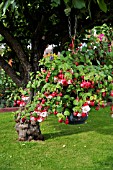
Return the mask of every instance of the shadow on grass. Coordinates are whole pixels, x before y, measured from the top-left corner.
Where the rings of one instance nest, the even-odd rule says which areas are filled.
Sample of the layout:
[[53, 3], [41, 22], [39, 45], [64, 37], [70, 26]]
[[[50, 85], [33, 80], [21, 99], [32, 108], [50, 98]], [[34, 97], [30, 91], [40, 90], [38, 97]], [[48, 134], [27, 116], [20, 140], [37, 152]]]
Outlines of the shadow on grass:
[[45, 138], [45, 140], [47, 140], [51, 138], [51, 139], [60, 137], [67, 136], [71, 135], [76, 134], [87, 132], [94, 131], [101, 134], [108, 135], [113, 135], [113, 119], [110, 117], [108, 109], [104, 108], [106, 109], [102, 109], [101, 112], [93, 112], [89, 115], [88, 119], [85, 124], [70, 125], [60, 124], [57, 122], [53, 121], [54, 118], [51, 118], [49, 121], [49, 125], [51, 129], [56, 129], [53, 131], [54, 130], [48, 131], [51, 133], [47, 133], [43, 134]]
[[109, 156], [109, 157], [106, 158], [108, 159], [104, 159], [106, 160], [96, 162], [97, 165], [104, 168], [102, 169], [104, 170], [108, 170], [106, 169], [112, 170], [113, 168], [113, 160], [112, 162], [113, 158], [113, 157]]

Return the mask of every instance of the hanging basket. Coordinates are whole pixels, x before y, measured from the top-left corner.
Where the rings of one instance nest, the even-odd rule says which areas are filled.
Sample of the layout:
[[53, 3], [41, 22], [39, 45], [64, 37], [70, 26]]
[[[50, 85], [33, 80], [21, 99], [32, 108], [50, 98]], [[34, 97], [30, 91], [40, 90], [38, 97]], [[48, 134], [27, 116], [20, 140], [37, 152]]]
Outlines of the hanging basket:
[[81, 117], [75, 116], [72, 114], [68, 117], [69, 121], [69, 124], [76, 125], [77, 124], [81, 124], [86, 123], [84, 122], [88, 119], [88, 115], [84, 116], [86, 117]]

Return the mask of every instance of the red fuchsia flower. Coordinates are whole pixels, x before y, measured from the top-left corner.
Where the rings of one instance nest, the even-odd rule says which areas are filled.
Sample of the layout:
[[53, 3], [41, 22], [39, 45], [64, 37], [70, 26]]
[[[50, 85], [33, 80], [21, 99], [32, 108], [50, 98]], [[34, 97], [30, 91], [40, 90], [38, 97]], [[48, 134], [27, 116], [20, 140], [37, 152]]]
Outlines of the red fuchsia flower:
[[17, 101], [14, 101], [13, 106], [17, 106]]
[[87, 116], [87, 114], [83, 112], [81, 115], [83, 118]]
[[61, 79], [65, 78], [64, 77], [64, 74], [60, 73], [59, 75], [58, 73], [58, 78]]
[[20, 107], [27, 105], [26, 104], [26, 102], [22, 101], [20, 103]]
[[84, 81], [84, 76], [82, 76], [81, 77]]
[[47, 83], [51, 74], [51, 72], [49, 70], [46, 77], [46, 81]]
[[37, 122], [41, 122], [44, 121], [44, 118], [39, 116], [37, 119]]
[[67, 86], [68, 84], [67, 80], [66, 79], [62, 79], [61, 82], [61, 83], [63, 86]]
[[89, 105], [92, 106], [94, 106], [95, 105], [95, 101], [90, 101]]
[[113, 97], [113, 89], [110, 94], [111, 97]]
[[78, 66], [80, 64], [77, 62], [75, 62], [75, 65]]
[[77, 116], [79, 112], [73, 112], [73, 116]]
[[46, 81], [47, 83], [49, 79], [46, 75]]
[[61, 92], [57, 95], [61, 97], [64, 95], [61, 93]]
[[44, 94], [46, 97], [49, 96], [49, 92], [44, 92]]
[[81, 47], [82, 45], [82, 43], [81, 43], [77, 46]]
[[58, 95], [57, 92], [53, 92], [51, 95], [53, 96], [51, 97], [56, 97]]
[[24, 117], [21, 119], [23, 123], [26, 121], [26, 117]]
[[99, 34], [98, 37], [100, 40], [101, 42], [103, 40], [104, 34]]
[[35, 121], [36, 123], [37, 119], [37, 118], [33, 116], [30, 116], [30, 119], [31, 121]]
[[87, 89], [91, 87], [91, 82], [87, 81], [83, 81], [80, 85], [81, 88], [86, 88]]
[[113, 110], [113, 104], [110, 109], [112, 112]]
[[73, 46], [72, 42], [71, 44], [70, 42], [69, 47], [72, 48]]
[[96, 106], [95, 110], [97, 110], [97, 112], [100, 108], [100, 106]]
[[63, 119], [59, 119], [58, 122], [61, 123], [63, 122]]
[[56, 111], [54, 111], [54, 115], [57, 115], [59, 113]]
[[106, 105], [106, 103], [102, 103], [101, 106], [103, 109]]
[[105, 97], [106, 96], [106, 92], [102, 92], [102, 96]]
[[41, 103], [43, 104], [47, 101], [45, 99], [42, 99]]
[[17, 100], [16, 104], [17, 103], [19, 106], [21, 102], [21, 101], [22, 100]]
[[66, 117], [65, 124], [69, 124], [69, 119], [67, 118]]

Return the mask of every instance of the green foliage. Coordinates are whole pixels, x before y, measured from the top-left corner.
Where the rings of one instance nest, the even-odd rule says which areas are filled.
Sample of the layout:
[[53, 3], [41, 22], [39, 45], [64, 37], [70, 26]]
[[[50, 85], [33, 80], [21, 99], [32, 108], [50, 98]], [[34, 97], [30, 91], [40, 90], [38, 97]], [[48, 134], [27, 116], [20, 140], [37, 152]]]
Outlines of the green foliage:
[[85, 7], [86, 7], [85, 2], [84, 0], [72, 0], [72, 5], [73, 3], [74, 8], [81, 9]]
[[4, 69], [0, 69], [0, 108], [3, 107], [8, 107], [13, 106], [14, 101], [16, 96], [18, 96], [18, 89], [16, 92], [16, 88], [17, 88], [15, 84], [14, 82], [13, 84], [13, 82], [9, 76], [7, 76], [7, 74], [2, 70]]
[[[78, 48], [76, 48], [74, 52], [70, 51], [63, 51], [59, 56], [55, 54], [49, 54], [44, 56], [40, 61], [40, 67], [42, 67], [41, 71], [38, 71], [34, 78], [34, 73], [31, 73], [31, 79], [27, 86], [29, 90], [32, 88], [34, 89], [36, 94], [32, 102], [26, 105], [26, 109], [24, 115], [26, 112], [37, 111], [39, 116], [44, 110], [49, 114], [53, 113], [53, 114], [57, 115], [59, 122], [65, 122], [66, 124], [70, 123], [66, 120], [70, 120], [70, 116], [74, 116], [83, 117], [87, 115], [90, 110], [92, 104], [99, 108], [101, 107], [105, 107], [108, 100], [110, 96], [110, 94], [113, 89], [113, 69], [112, 50], [111, 46], [106, 40], [104, 35], [101, 34], [96, 37], [92, 35], [88, 40], [88, 42], [86, 46], [81, 47], [81, 44], [78, 44]], [[39, 108], [41, 109], [39, 112]]]
[[107, 11], [107, 6], [105, 2], [103, 1], [105, 0], [97, 0], [98, 6], [99, 4], [100, 9], [106, 13]]

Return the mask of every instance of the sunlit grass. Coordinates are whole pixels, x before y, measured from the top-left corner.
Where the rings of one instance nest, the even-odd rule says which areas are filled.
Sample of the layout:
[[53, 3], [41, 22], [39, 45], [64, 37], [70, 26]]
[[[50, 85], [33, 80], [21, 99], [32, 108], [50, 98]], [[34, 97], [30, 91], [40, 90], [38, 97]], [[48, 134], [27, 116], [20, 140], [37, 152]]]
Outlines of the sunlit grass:
[[44, 122], [41, 125], [42, 134], [45, 136], [45, 141], [41, 142], [42, 141], [32, 142], [18, 142], [17, 138], [18, 138], [17, 134], [14, 128], [15, 124], [12, 113], [1, 113], [0, 116], [0, 170], [32, 170], [30, 169], [37, 170], [113, 170], [113, 120], [110, 116], [109, 111], [109, 107], [97, 111], [92, 110], [86, 123], [79, 125], [69, 125], [61, 124], [57, 122], [57, 118], [53, 115], [52, 115]]

